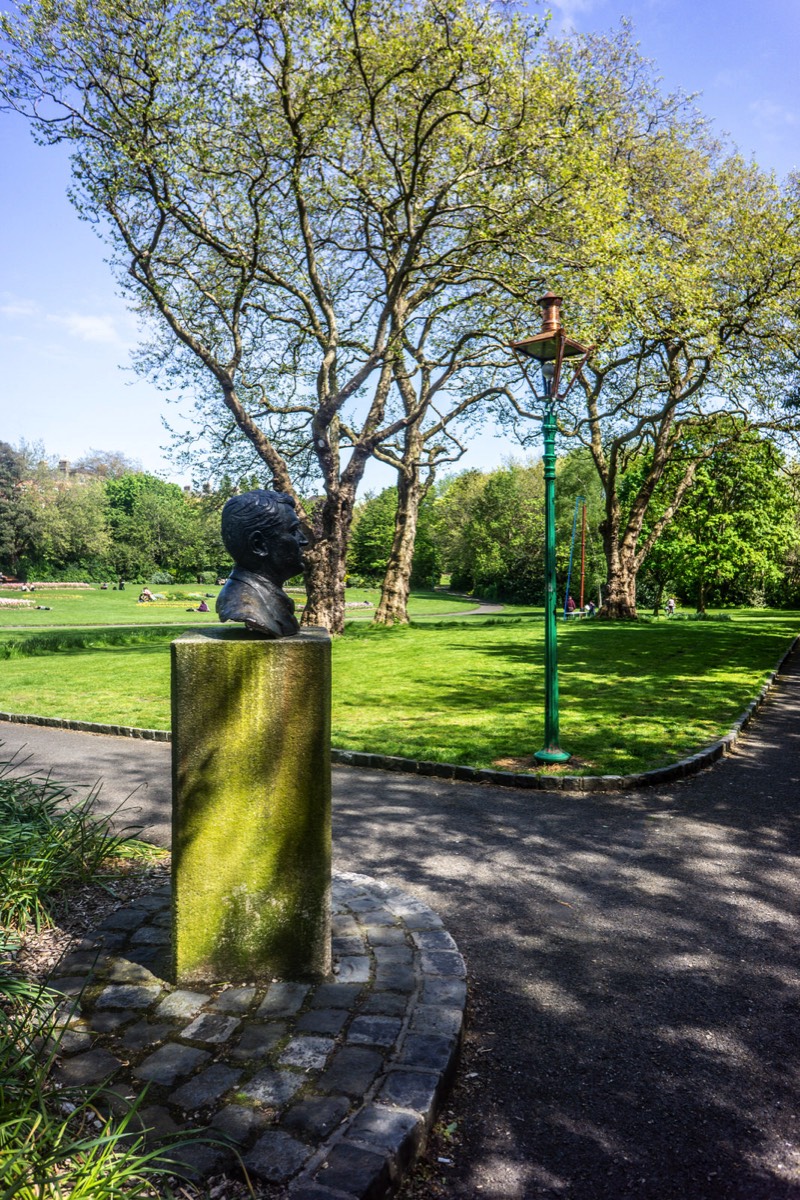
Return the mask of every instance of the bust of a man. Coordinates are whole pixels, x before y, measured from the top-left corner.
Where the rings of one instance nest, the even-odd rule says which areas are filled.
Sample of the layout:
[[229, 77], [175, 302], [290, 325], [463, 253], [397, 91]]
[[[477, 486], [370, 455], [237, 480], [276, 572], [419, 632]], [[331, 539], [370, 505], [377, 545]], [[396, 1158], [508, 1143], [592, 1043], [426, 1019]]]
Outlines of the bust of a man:
[[236, 566], [217, 597], [216, 609], [221, 621], [243, 621], [248, 629], [272, 639], [298, 634], [299, 626], [294, 614], [294, 603], [283, 590], [282, 584], [303, 570], [302, 550], [308, 544], [290, 496], [285, 493], [259, 489], [234, 496], [227, 501], [222, 512], [222, 539]]

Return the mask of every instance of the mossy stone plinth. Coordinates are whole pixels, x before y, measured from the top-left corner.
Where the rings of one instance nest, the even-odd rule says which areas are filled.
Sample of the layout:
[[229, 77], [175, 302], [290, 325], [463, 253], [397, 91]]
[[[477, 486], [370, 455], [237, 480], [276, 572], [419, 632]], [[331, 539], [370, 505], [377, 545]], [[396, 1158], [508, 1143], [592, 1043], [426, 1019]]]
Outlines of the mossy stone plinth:
[[305, 630], [295, 637], [270, 641], [241, 629], [209, 629], [182, 635], [172, 643], [173, 847], [173, 968], [176, 982], [315, 979], [330, 971], [331, 786], [330, 781], [330, 638], [324, 630]]

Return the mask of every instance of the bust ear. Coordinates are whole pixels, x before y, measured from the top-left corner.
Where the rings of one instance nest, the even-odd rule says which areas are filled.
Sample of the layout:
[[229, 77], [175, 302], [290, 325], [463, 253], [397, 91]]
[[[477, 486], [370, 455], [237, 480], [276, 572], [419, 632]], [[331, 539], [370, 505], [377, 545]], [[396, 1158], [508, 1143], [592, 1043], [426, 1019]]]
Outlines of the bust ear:
[[251, 552], [256, 556], [260, 558], [269, 558], [269, 543], [263, 531], [259, 530], [253, 530], [248, 537], [248, 545]]

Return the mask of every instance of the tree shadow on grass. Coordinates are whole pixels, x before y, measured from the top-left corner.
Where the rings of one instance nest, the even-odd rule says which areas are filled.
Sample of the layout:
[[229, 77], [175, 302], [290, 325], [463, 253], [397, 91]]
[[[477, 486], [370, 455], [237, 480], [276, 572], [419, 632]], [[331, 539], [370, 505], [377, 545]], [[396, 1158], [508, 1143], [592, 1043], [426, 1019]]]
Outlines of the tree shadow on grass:
[[[561, 641], [561, 730], [564, 743], [583, 764], [605, 773], [626, 773], [655, 767], [693, 753], [725, 733], [757, 692], [757, 679], [787, 643], [781, 635], [764, 629], [744, 637], [732, 628], [706, 642], [692, 626], [673, 635], [671, 628], [642, 630], [598, 625]], [[443, 654], [443, 668], [432, 673], [424, 663], [412, 670], [416, 705], [405, 715], [401, 696], [395, 692], [391, 706], [370, 706], [368, 722], [351, 734], [343, 721], [339, 744], [380, 752], [482, 765], [533, 750], [543, 735], [544, 678], [542, 641], [522, 629], [520, 636], [499, 642], [478, 632], [467, 641], [451, 638]], [[465, 653], [478, 665], [468, 673], [462, 662]]]

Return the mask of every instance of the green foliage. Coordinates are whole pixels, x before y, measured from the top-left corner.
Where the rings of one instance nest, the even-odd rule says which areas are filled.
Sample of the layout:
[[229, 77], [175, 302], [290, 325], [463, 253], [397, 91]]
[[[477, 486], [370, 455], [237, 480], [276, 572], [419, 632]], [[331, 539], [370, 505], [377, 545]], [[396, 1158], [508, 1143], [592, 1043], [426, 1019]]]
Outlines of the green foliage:
[[375, 496], [369, 496], [357, 506], [354, 516], [351, 539], [347, 559], [348, 572], [373, 583], [379, 583], [386, 571], [392, 544], [397, 497], [397, 487], [388, 487]]
[[184, 492], [177, 484], [169, 483], [147, 474], [137, 473], [108, 479], [105, 483], [113, 548], [111, 555], [115, 574], [130, 579], [150, 579], [154, 582], [171, 583], [173, 574], [183, 581], [195, 581], [197, 570], [206, 567], [210, 558], [219, 556], [218, 520], [202, 505]]
[[[387, 569], [393, 541], [397, 500], [397, 487], [388, 487], [375, 496], [369, 496], [356, 507], [347, 559], [348, 573], [367, 583], [380, 584]], [[441, 574], [440, 555], [434, 528], [434, 508], [432, 499], [424, 499], [419, 507], [415, 547], [411, 575], [411, 584], [414, 588], [437, 586]]]
[[93, 796], [65, 812], [66, 790], [48, 780], [4, 776], [0, 780], [0, 1195], [18, 1200], [133, 1200], [174, 1195], [163, 1179], [165, 1146], [147, 1150], [143, 1133], [135, 1131], [142, 1094], [122, 1118], [101, 1114], [109, 1109], [101, 1088], [61, 1088], [52, 1077], [62, 1037], [74, 1012], [73, 1004], [58, 993], [17, 977], [13, 964], [20, 937], [30, 923], [38, 928], [50, 922], [50, 906], [55, 898], [77, 884], [105, 880], [109, 861], [135, 851], [130, 839], [111, 835], [108, 819], [92, 815]]
[[675, 463], [668, 469], [651, 505], [652, 518], [657, 518], [671, 498], [675, 474], [681, 472], [684, 458], [697, 458], [710, 444], [714, 453], [699, 465], [679, 510], [645, 560], [643, 581], [661, 592], [665, 587], [675, 591], [684, 602], [694, 602], [701, 613], [707, 605], [760, 604], [768, 592], [779, 597], [785, 568], [791, 553], [800, 547], [797, 500], [784, 467], [783, 458], [774, 443], [740, 421], [722, 417], [709, 428], [688, 426], [675, 453]]
[[[488, 474], [472, 470], [452, 477], [439, 485], [431, 530], [445, 569], [451, 573], [451, 587], [487, 598], [519, 603], [542, 602], [544, 581], [544, 489], [541, 463], [520, 464], [513, 462]], [[599, 527], [604, 515], [604, 495], [588, 450], [577, 449], [558, 459], [556, 490], [556, 540], [558, 575], [562, 588], [566, 585], [576, 498], [583, 495], [587, 503], [585, 596], [594, 595], [605, 579], [605, 560]], [[579, 511], [571, 587], [576, 598], [580, 589], [580, 562], [581, 528]]]
[[113, 835], [110, 818], [94, 816], [95, 793], [91, 793], [82, 801], [66, 806], [70, 794], [63, 787], [36, 777], [21, 779], [4, 776], [0, 783], [0, 926], [24, 932], [30, 923], [38, 929], [51, 922], [51, 906], [55, 898], [71, 887], [109, 877], [112, 860], [133, 853], [131, 836]]
[[29, 496], [23, 486], [26, 474], [25, 456], [5, 442], [0, 442], [0, 565], [7, 573], [16, 574], [24, 570], [24, 560], [31, 547], [37, 531], [37, 514]]
[[523, 603], [540, 602], [543, 592], [544, 516], [544, 489], [542, 464], [522, 465], [512, 462], [504, 468], [484, 475], [472, 470], [446, 481], [436, 502], [436, 527], [439, 532], [443, 566], [451, 573], [452, 590], [472, 592], [483, 598]]
[[[591, 180], [585, 188], [569, 187], [557, 236], [543, 248], [534, 232], [527, 256], [518, 241], [515, 267], [538, 284], [545, 258], [549, 285], [567, 298], [569, 333], [595, 347], [579, 381], [557, 409], [561, 431], [590, 449], [606, 498], [607, 616], [634, 617], [636, 577], [651, 544], [662, 533], [650, 504], [659, 488], [663, 513], [670, 501], [676, 506], [696, 464], [677, 432], [685, 422], [712, 424], [720, 405], [768, 431], [797, 430], [798, 412], [786, 399], [796, 382], [800, 189], [794, 177], [784, 185], [717, 138], [684, 96], [663, 94], [654, 65], [642, 60], [627, 30], [620, 35], [576, 37], [558, 49], [571, 104], [562, 90], [561, 120], [572, 123], [603, 111], [581, 146], [582, 168]], [[629, 467], [643, 454], [649, 466], [637, 489], [623, 499], [618, 488]], [[588, 92], [594, 101], [586, 108], [577, 99]], [[570, 263], [561, 257], [569, 245]]]
[[[557, 460], [556, 495], [556, 553], [558, 577], [565, 589], [578, 498], [582, 496], [586, 506], [584, 599], [597, 598], [598, 592], [606, 577], [606, 562], [600, 528], [605, 512], [603, 489], [589, 451], [575, 448]], [[582, 512], [579, 504], [576, 523], [572, 573], [570, 590], [577, 603], [580, 594]]]
[[167, 1144], [148, 1151], [137, 1115], [146, 1094], [142, 1093], [122, 1118], [100, 1115], [109, 1108], [101, 1088], [59, 1088], [50, 1077], [73, 1007], [57, 992], [21, 980], [13, 974], [12, 945], [7, 934], [0, 934], [0, 1195], [11, 1200], [58, 1200], [68, 1196], [72, 1200], [153, 1200], [155, 1194], [168, 1200], [175, 1195], [163, 1177]]
[[217, 498], [187, 494], [177, 485], [138, 471], [123, 470], [126, 460], [117, 455], [92, 454], [85, 462], [86, 470], [66, 472], [43, 459], [34, 462], [34, 451], [17, 451], [0, 442], [0, 565], [9, 573], [42, 580], [101, 581], [119, 577], [144, 580], [161, 571], [171, 583], [173, 575], [186, 582], [195, 582], [199, 571], [206, 571], [215, 581], [228, 557], [221, 543]]

